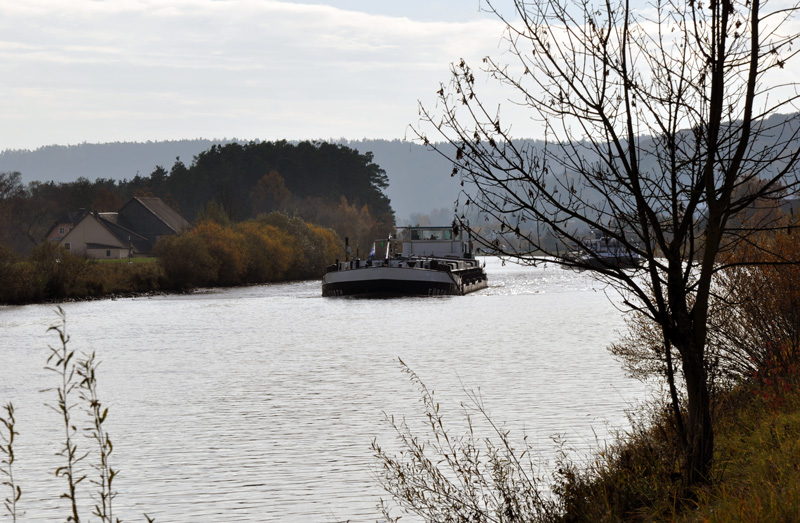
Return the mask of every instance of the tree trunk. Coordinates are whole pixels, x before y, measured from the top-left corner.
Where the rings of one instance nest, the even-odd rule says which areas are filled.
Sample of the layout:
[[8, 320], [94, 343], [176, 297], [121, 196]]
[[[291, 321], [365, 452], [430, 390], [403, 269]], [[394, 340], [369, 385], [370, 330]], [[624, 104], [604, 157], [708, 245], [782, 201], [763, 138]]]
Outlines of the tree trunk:
[[687, 436], [685, 454], [684, 477], [685, 487], [689, 487], [711, 483], [710, 473], [713, 461], [714, 439], [713, 427], [711, 420], [710, 399], [705, 367], [703, 359], [703, 349], [691, 345], [681, 350], [683, 364], [683, 368], [687, 390], [688, 408], [688, 418], [686, 428]]

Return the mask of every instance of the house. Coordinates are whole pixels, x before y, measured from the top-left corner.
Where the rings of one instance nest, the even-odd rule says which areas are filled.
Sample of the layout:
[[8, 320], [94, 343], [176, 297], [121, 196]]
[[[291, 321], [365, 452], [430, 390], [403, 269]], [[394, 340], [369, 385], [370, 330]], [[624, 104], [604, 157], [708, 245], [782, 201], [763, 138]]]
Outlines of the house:
[[73, 253], [94, 258], [126, 258], [130, 256], [148, 256], [160, 237], [178, 233], [191, 227], [187, 221], [157, 197], [134, 197], [123, 206], [119, 212], [87, 213], [59, 240], [60, 244]]
[[125, 227], [118, 225], [119, 213], [101, 213], [93, 212], [85, 215], [59, 242], [67, 250], [75, 254], [95, 258], [124, 258], [146, 254], [150, 250], [144, 237]]
[[191, 224], [184, 219], [179, 213], [170, 207], [158, 197], [134, 197], [119, 210], [119, 224], [143, 236], [152, 248], [161, 236], [176, 234], [191, 228]]
[[54, 222], [53, 226], [46, 237], [46, 241], [56, 242], [60, 241], [75, 225], [79, 221], [87, 214], [87, 210], [83, 209], [82, 210], [68, 213], [62, 216]]

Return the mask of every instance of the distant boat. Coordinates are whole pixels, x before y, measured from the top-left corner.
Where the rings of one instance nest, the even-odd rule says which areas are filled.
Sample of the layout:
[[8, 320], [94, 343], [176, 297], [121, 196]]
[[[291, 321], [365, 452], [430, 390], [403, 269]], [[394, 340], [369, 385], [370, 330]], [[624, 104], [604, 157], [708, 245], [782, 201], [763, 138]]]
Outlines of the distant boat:
[[464, 238], [464, 232], [448, 227], [400, 227], [400, 237], [376, 240], [367, 260], [353, 259], [342, 261], [328, 267], [322, 281], [322, 296], [341, 296], [377, 297], [461, 295], [488, 287], [488, 278], [479, 261], [474, 258], [471, 241]]
[[637, 253], [629, 249], [627, 245], [619, 243], [617, 239], [608, 237], [597, 231], [593, 231], [591, 237], [583, 240], [577, 249], [568, 256], [571, 260], [591, 268], [613, 268], [631, 269], [641, 267], [645, 260]]

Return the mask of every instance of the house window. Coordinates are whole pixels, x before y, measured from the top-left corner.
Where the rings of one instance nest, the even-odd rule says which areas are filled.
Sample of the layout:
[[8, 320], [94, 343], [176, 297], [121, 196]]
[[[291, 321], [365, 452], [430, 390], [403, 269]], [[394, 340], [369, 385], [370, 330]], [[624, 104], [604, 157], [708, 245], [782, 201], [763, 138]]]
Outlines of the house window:
[[69, 251], [71, 250], [71, 246], [70, 242], [66, 242], [64, 245], [66, 250]]
[[59, 233], [60, 235], [64, 235], [65, 233], [65, 229], [64, 227], [60, 227], [59, 229]]
[[106, 257], [110, 257], [111, 255], [111, 250], [106, 250]]

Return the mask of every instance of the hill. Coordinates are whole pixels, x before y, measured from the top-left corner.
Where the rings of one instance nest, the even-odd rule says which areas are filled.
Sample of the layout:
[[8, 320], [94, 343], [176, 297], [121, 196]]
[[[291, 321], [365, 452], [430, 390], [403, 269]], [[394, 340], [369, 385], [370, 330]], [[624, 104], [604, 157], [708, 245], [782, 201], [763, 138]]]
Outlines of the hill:
[[[137, 175], [147, 176], [159, 165], [169, 170], [178, 156], [187, 166], [200, 154], [216, 144], [246, 143], [246, 140], [234, 139], [228, 140], [190, 139], [184, 140], [153, 142], [123, 142], [98, 144], [52, 145], [32, 150], [7, 150], [0, 153], [0, 172], [20, 171], [25, 184], [34, 181], [70, 182], [82, 177], [92, 180], [103, 178], [114, 180], [132, 179]], [[450, 178], [451, 164], [440, 155], [419, 144], [402, 140], [330, 140], [335, 143], [357, 150], [361, 154], [372, 153], [375, 163], [386, 172], [389, 184], [384, 193], [390, 200], [399, 225], [404, 225], [420, 214], [452, 217], [453, 203], [461, 189], [459, 178]], [[795, 114], [773, 116], [761, 124], [762, 132], [753, 147], [787, 140], [785, 136], [774, 136], [770, 129], [777, 129], [785, 119], [796, 120]], [[796, 140], [800, 132], [794, 124], [784, 130], [793, 134], [788, 140]], [[657, 170], [651, 159], [645, 158], [644, 170]], [[588, 149], [583, 161], [598, 161]]]
[[[99, 178], [118, 180], [133, 179], [136, 175], [147, 176], [158, 166], [170, 169], [178, 157], [188, 165], [200, 154], [216, 144], [247, 143], [243, 140], [217, 140], [195, 139], [157, 142], [123, 142], [98, 144], [52, 145], [32, 150], [7, 150], [0, 153], [0, 172], [20, 171], [25, 184], [35, 181], [73, 182], [81, 176], [93, 181]], [[424, 146], [405, 141], [371, 140], [366, 139], [357, 141], [336, 141], [363, 154], [373, 152], [375, 163], [385, 170], [389, 180], [385, 193], [390, 199], [400, 225], [406, 224], [413, 214], [429, 214], [433, 210], [445, 208], [450, 213], [459, 189], [458, 180], [449, 177], [450, 163]]]
[[71, 145], [50, 145], [31, 150], [7, 150], [0, 152], [0, 172], [20, 171], [25, 184], [35, 181], [73, 182], [81, 176], [93, 181], [98, 178], [105, 178], [115, 180], [131, 179], [137, 175], [147, 175], [158, 165], [169, 168], [179, 156], [185, 163], [191, 163], [194, 156], [216, 144], [227, 144], [238, 140], [227, 140], [189, 139], [185, 140], [151, 142], [120, 142], [96, 144], [86, 143]]

